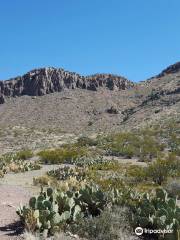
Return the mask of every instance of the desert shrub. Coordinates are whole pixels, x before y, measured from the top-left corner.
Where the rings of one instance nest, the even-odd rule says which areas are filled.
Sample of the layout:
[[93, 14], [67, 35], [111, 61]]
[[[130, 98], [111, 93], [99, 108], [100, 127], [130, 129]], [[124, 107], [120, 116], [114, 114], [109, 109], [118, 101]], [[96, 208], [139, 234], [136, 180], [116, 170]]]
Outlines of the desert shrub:
[[44, 175], [42, 176], [33, 178], [33, 185], [38, 186], [38, 185], [41, 186], [48, 186], [52, 185], [53, 180], [48, 175]]
[[68, 163], [75, 165], [79, 167], [90, 167], [100, 165], [98, 166], [102, 165], [105, 165], [109, 163], [111, 163], [111, 161], [107, 160], [102, 157], [94, 156], [96, 157], [87, 156], [89, 157], [84, 156], [83, 157], [79, 157], [75, 159], [70, 159], [72, 160]]
[[49, 176], [45, 174], [45, 175], [38, 177], [34, 178], [33, 180], [33, 184], [36, 186], [46, 187], [48, 186], [54, 188], [55, 188], [60, 191], [64, 191], [65, 192], [69, 190], [74, 191], [78, 191], [87, 184], [87, 182], [86, 180], [82, 181], [79, 181], [74, 177], [69, 178], [64, 181], [62, 180], [63, 181], [58, 180], [54, 177]]
[[120, 133], [106, 137], [106, 142], [104, 147], [107, 153], [108, 154], [118, 156], [123, 156], [131, 158], [134, 154], [135, 156], [136, 149], [136, 145], [139, 141], [139, 137], [132, 133]]
[[176, 155], [180, 156], [180, 136], [179, 136], [175, 133], [174, 132], [170, 134], [169, 143], [170, 149], [172, 153], [173, 151]]
[[24, 150], [26, 151], [22, 151], [15, 153], [9, 153], [5, 154], [0, 157], [0, 165], [1, 177], [5, 176], [3, 175], [9, 172], [15, 172], [15, 173], [28, 171], [33, 170], [37, 170], [41, 168], [41, 167], [38, 162], [34, 162], [28, 161], [30, 162], [24, 161], [24, 160], [31, 157], [32, 156], [32, 152], [28, 150]]
[[156, 183], [160, 185], [167, 180], [168, 177], [178, 177], [180, 174], [180, 161], [173, 155], [169, 155], [167, 158], [163, 159], [160, 158], [155, 161], [151, 163], [150, 163], [146, 169], [146, 177], [151, 179]]
[[107, 154], [117, 156], [121, 156], [129, 158], [131, 158], [134, 156], [138, 156], [142, 161], [147, 160], [152, 160], [152, 159], [157, 157], [158, 153], [162, 151], [164, 149], [165, 145], [161, 143], [160, 144], [157, 138], [156, 140], [156, 132], [152, 131], [147, 128], [140, 131], [140, 130], [136, 132], [124, 132], [116, 134], [106, 137], [106, 141], [104, 145], [104, 149], [105, 149]]
[[159, 143], [158, 142], [155, 138], [156, 137], [152, 136], [144, 134], [142, 137], [141, 142], [139, 147], [139, 151], [138, 155], [142, 161], [145, 160], [149, 161], [157, 157], [159, 152], [160, 152], [164, 149], [164, 145]]
[[142, 182], [144, 183], [148, 183], [157, 185], [161, 185], [166, 182], [169, 177], [173, 178], [178, 177], [180, 176], [180, 162], [176, 157], [175, 155], [171, 154], [168, 155], [170, 156], [159, 158], [157, 159], [152, 162], [148, 163], [147, 167], [137, 166], [133, 165], [129, 165], [125, 170], [126, 171], [125, 175], [127, 178], [127, 182], [131, 182], [134, 184], [138, 184]]
[[1, 161], [5, 162], [9, 163], [7, 162], [11, 162], [17, 160], [25, 160], [30, 158], [33, 157], [33, 152], [31, 150], [25, 149], [27, 150], [23, 150], [18, 152], [13, 152], [7, 153], [1, 156], [0, 159]]
[[13, 172], [15, 173], [29, 171], [34, 170], [38, 170], [42, 167], [41, 166], [37, 161], [34, 162], [21, 160], [18, 158], [16, 153], [10, 153], [3, 155], [0, 159], [0, 167], [1, 177], [5, 176], [3, 175], [9, 172]]
[[159, 187], [159, 185], [152, 182], [144, 181], [137, 183], [134, 187], [135, 190], [140, 193], [149, 193], [153, 191], [151, 190], [155, 190], [154, 189]]
[[31, 150], [25, 149], [27, 150], [23, 150], [16, 153], [17, 159], [21, 160], [25, 160], [30, 158], [33, 157], [33, 152]]
[[90, 170], [96, 170], [111, 171], [118, 171], [122, 168], [120, 168], [121, 165], [117, 162], [119, 161], [111, 160], [102, 160], [101, 162], [99, 161], [93, 163], [95, 164], [91, 164], [89, 167]]
[[160, 99], [160, 93], [157, 91], [153, 89], [149, 95], [148, 94], [146, 101], [145, 99], [144, 103], [147, 103], [150, 99], [151, 101]]
[[178, 197], [176, 198], [180, 199], [180, 180], [173, 180], [172, 182], [168, 183], [166, 187], [165, 187], [167, 191], [171, 197]]
[[109, 191], [115, 188], [116, 189], [121, 190], [125, 187], [125, 183], [121, 178], [115, 177], [111, 177], [107, 178], [99, 177], [93, 178], [91, 174], [91, 178], [90, 179], [99, 186], [100, 186], [100, 188], [104, 191]]
[[168, 170], [168, 163], [161, 159], [159, 159], [149, 165], [146, 169], [145, 174], [146, 178], [147, 180], [147, 178], [151, 180], [155, 183], [161, 185], [162, 185], [162, 183], [166, 181], [169, 175]]
[[80, 147], [95, 146], [99, 143], [98, 142], [96, 139], [94, 139], [84, 136], [80, 137], [79, 137], [77, 141], [76, 145]]
[[3, 155], [0, 157], [0, 161], [1, 165], [4, 164], [6, 164], [16, 160], [18, 160], [17, 155], [16, 153], [10, 152], [11, 153], [7, 153]]
[[0, 170], [0, 178], [3, 178], [4, 176], [4, 171], [2, 170]]
[[10, 163], [7, 167], [7, 171], [16, 173], [20, 172], [24, 172], [33, 170], [37, 170], [41, 169], [41, 164], [40, 166], [38, 162], [25, 162], [21, 160], [17, 160], [17, 161]]
[[102, 212], [99, 216], [91, 218], [82, 219], [77, 223], [73, 225], [70, 227], [70, 231], [78, 235], [79, 236], [89, 240], [113, 240], [117, 239], [126, 240], [128, 239], [131, 240], [135, 238], [132, 235], [132, 230], [130, 226], [128, 221], [128, 217], [129, 213], [127, 208], [117, 207], [119, 206], [114, 206], [112, 209], [108, 208]]
[[152, 162], [148, 163], [147, 167], [143, 167], [139, 166], [131, 165], [126, 168], [126, 172], [125, 176], [127, 176], [127, 182], [131, 181], [130, 180], [136, 184], [142, 182], [142, 181], [156, 184], [161, 185], [166, 182], [169, 177], [173, 178], [178, 177], [180, 176], [180, 162], [176, 157], [175, 155], [171, 154], [167, 157], [158, 158]]
[[130, 146], [126, 146], [121, 144], [122, 145], [118, 144], [118, 145], [113, 143], [113, 144], [106, 146], [106, 151], [107, 155], [117, 156], [121, 156], [129, 158], [132, 158], [135, 154], [135, 149], [134, 147], [129, 145]]
[[64, 181], [70, 178], [75, 178], [79, 181], [81, 181], [85, 179], [86, 177], [86, 170], [82, 168], [74, 168], [67, 166], [65, 166], [65, 167], [54, 170], [52, 170], [48, 172], [47, 171], [47, 175], [56, 179], [57, 180]]
[[66, 147], [66, 146], [61, 148], [53, 150], [45, 150], [38, 153], [38, 154], [40, 157], [42, 162], [48, 164], [54, 164], [69, 163], [79, 157], [83, 156], [87, 154], [87, 150], [84, 148], [79, 148], [72, 146], [74, 147]]
[[129, 182], [132, 177], [132, 182], [134, 183], [138, 183], [143, 181], [146, 180], [146, 167], [139, 166], [135, 165], [129, 165], [126, 169], [126, 173], [125, 175], [128, 179]]
[[[48, 240], [73, 240], [77, 238], [78, 237], [73, 235], [69, 232], [65, 232], [67, 233], [60, 231], [62, 232], [58, 232], [53, 235], [55, 236], [48, 237]], [[47, 235], [43, 236], [41, 234], [28, 232], [29, 231], [25, 231], [25, 233], [23, 235], [23, 239], [26, 240], [43, 240], [47, 239], [46, 236]], [[81, 240], [88, 240], [86, 239], [82, 239], [81, 237]]]

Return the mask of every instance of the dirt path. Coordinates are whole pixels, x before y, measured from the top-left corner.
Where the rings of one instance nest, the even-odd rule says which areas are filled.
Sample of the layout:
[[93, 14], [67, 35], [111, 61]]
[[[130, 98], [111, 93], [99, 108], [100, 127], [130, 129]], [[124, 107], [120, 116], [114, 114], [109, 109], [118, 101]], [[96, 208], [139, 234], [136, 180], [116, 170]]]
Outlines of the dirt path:
[[16, 186], [1, 185], [0, 188], [0, 239], [3, 240], [9, 240], [22, 239], [21, 236], [17, 236], [22, 233], [22, 228], [19, 222], [19, 219], [16, 213], [16, 208], [21, 204], [19, 203], [26, 204], [30, 196], [29, 192], [24, 189], [24, 188]]
[[47, 165], [42, 167], [42, 169], [28, 172], [15, 174], [11, 173], [6, 175], [3, 179], [0, 179], [0, 240], [19, 240], [23, 239], [22, 234], [22, 228], [20, 224], [18, 216], [16, 212], [17, 207], [21, 204], [26, 204], [31, 196], [38, 192], [40, 188], [33, 186], [33, 178], [35, 177], [44, 175], [48, 170], [54, 169], [60, 167], [57, 165]]

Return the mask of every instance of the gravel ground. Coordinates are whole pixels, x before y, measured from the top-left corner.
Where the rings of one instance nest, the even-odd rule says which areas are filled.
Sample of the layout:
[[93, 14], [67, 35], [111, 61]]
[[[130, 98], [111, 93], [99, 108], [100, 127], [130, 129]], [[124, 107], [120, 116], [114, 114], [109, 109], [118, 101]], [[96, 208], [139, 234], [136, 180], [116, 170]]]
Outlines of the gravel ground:
[[16, 208], [21, 204], [19, 203], [26, 204], [31, 194], [22, 187], [15, 186], [1, 185], [0, 188], [0, 239], [3, 240], [12, 240], [21, 239], [23, 238], [19, 235], [22, 233], [22, 228], [20, 223], [19, 222], [19, 218], [16, 213]]
[[7, 174], [4, 178], [0, 180], [0, 240], [23, 240], [22, 233], [22, 227], [19, 221], [19, 217], [16, 213], [17, 206], [18, 208], [20, 204], [26, 204], [31, 196], [39, 191], [38, 187], [33, 186], [33, 178], [38, 176], [42, 176], [46, 171], [60, 167], [57, 165], [47, 165], [42, 167], [42, 169], [23, 173], [13, 174]]

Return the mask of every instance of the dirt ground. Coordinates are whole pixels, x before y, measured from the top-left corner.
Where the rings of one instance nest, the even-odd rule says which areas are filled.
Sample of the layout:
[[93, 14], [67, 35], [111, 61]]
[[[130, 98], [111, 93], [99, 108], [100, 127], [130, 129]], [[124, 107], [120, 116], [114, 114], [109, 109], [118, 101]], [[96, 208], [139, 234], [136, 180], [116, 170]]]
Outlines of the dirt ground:
[[18, 215], [16, 213], [16, 209], [22, 204], [27, 204], [30, 197], [40, 191], [38, 187], [33, 186], [33, 178], [45, 174], [49, 170], [60, 167], [57, 165], [48, 165], [41, 168], [43, 169], [28, 172], [15, 174], [11, 173], [6, 175], [3, 179], [0, 180], [0, 240], [23, 240], [22, 233], [23, 229], [20, 223]]
[[26, 204], [30, 196], [30, 194], [27, 190], [22, 187], [15, 186], [1, 185], [0, 188], [0, 239], [3, 240], [11, 240], [22, 239], [21, 235], [22, 231], [22, 227], [19, 221], [19, 217], [16, 213], [16, 208], [21, 204], [19, 203]]

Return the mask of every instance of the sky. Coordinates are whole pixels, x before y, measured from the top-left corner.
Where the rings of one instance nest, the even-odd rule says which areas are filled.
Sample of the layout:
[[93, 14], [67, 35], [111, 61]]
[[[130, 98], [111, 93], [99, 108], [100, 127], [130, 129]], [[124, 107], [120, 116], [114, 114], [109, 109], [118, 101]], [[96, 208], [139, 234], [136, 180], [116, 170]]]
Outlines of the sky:
[[55, 67], [61, 67], [67, 70], [79, 73], [83, 75], [88, 75], [98, 73], [112, 73], [124, 76], [131, 80], [136, 81], [144, 80], [157, 74], [170, 65], [180, 60], [180, 13], [179, 15], [180, 4], [180, 0], [0, 0], [0, 79], [2, 80], [21, 75], [35, 68], [52, 66]]

